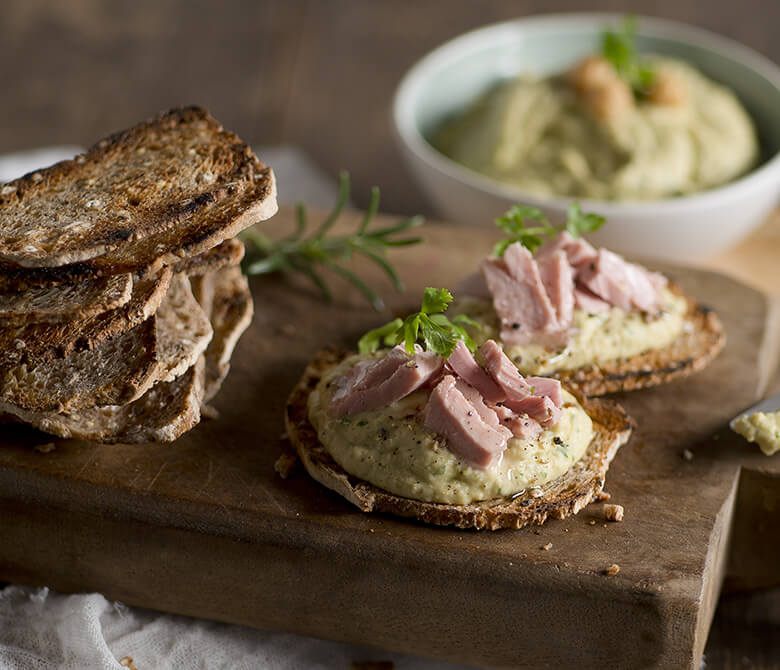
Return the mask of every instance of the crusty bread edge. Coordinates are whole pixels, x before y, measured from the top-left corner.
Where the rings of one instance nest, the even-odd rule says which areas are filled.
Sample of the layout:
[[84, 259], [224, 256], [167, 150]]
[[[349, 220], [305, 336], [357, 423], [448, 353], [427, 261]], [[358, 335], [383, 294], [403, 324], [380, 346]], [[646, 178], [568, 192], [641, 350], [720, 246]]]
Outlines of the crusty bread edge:
[[597, 365], [591, 365], [571, 371], [559, 372], [553, 375], [565, 383], [577, 385], [587, 396], [599, 396], [609, 393], [642, 389], [668, 383], [688, 376], [704, 368], [712, 362], [725, 346], [726, 336], [722, 323], [713, 310], [696, 302], [675, 285], [670, 285], [671, 291], [687, 299], [687, 309], [685, 321], [691, 332], [684, 332], [668, 346], [660, 349], [654, 349], [638, 355]]
[[541, 524], [549, 517], [561, 519], [576, 513], [601, 494], [609, 464], [617, 451], [630, 437], [634, 423], [621, 406], [611, 401], [585, 398], [579, 390], [570, 388], [594, 422], [595, 436], [585, 455], [567, 474], [543, 486], [511, 497], [462, 505], [421, 502], [392, 494], [349, 474], [333, 460], [319, 440], [308, 418], [308, 396], [325, 372], [344, 358], [346, 354], [324, 349], [311, 362], [288, 400], [285, 418], [288, 436], [309, 475], [324, 486], [333, 490], [364, 512], [381, 512], [414, 519], [430, 524], [489, 530], [516, 529], [533, 524]]

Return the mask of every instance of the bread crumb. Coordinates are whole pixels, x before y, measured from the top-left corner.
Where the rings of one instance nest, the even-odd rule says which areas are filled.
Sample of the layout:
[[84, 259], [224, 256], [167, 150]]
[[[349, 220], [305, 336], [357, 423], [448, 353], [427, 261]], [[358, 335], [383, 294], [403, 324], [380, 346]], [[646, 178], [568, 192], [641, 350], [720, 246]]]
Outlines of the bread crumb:
[[611, 494], [608, 492], [602, 490], [596, 494], [596, 499], [603, 502], [609, 501], [611, 498]]
[[219, 417], [219, 411], [210, 404], [205, 404], [201, 406], [201, 415], [205, 418], [211, 420], [217, 420]]
[[274, 464], [274, 469], [282, 479], [287, 479], [299, 461], [296, 456], [288, 452], [283, 452], [279, 457]]
[[595, 527], [596, 523], [595, 519], [592, 519], [588, 521], [588, 524]]
[[129, 656], [126, 656], [119, 660], [119, 663], [121, 666], [129, 668], [131, 670], [138, 670], [134, 663], [133, 658]]
[[624, 517], [624, 510], [623, 506], [615, 504], [605, 504], [603, 509], [605, 520], [613, 522], [621, 522]]
[[681, 456], [684, 460], [689, 461], [689, 462], [693, 460], [694, 456], [694, 455], [692, 451], [688, 449], [684, 449], [681, 454]]
[[391, 661], [353, 661], [351, 664], [351, 670], [394, 670], [394, 663]]
[[42, 444], [34, 447], [34, 451], [44, 454], [50, 453], [56, 449], [56, 445], [52, 442]]
[[604, 573], [608, 576], [612, 576], [617, 575], [620, 571], [620, 566], [617, 564], [613, 564], [606, 568]]
[[553, 546], [551, 542], [548, 542], [548, 543], [542, 546], [541, 549], [547, 551], [549, 551], [552, 547]]

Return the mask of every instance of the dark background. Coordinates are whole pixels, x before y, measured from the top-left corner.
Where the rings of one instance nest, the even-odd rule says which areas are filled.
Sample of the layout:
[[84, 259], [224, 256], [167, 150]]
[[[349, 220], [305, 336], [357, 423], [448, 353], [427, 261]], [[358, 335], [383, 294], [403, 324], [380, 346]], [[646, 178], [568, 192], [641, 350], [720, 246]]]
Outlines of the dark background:
[[[431, 212], [405, 172], [392, 137], [389, 110], [394, 89], [407, 68], [435, 45], [481, 24], [537, 13], [597, 10], [653, 15], [695, 24], [734, 38], [780, 63], [780, 0], [679, 0], [578, 2], [574, 0], [348, 0], [185, 1], [15, 0], [0, 3], [0, 60], [2, 67], [2, 123], [0, 129], [0, 152], [51, 144], [91, 144], [94, 140], [167, 108], [183, 104], [204, 105], [228, 127], [252, 144], [292, 144], [302, 147], [333, 176], [342, 166], [352, 172], [356, 203], [364, 205], [370, 184], [381, 185], [385, 211], [402, 213]], [[279, 185], [290, 200], [293, 184]]]
[[[393, 91], [406, 69], [433, 46], [481, 24], [537, 13], [596, 10], [655, 15], [698, 25], [733, 38], [780, 63], [780, 0], [670, 0], [584, 3], [571, 0], [347, 0], [185, 1], [14, 0], [0, 3], [0, 54], [2, 87], [0, 153], [54, 144], [89, 145], [102, 136], [175, 105], [194, 104], [205, 106], [228, 127], [252, 144], [290, 144], [303, 148], [332, 176], [343, 166], [352, 172], [354, 201], [364, 205], [370, 184], [382, 186], [383, 210], [400, 213], [431, 212], [403, 168], [392, 137], [389, 112]], [[721, 602], [706, 652], [707, 668], [779, 668], [780, 592], [773, 595], [732, 595]], [[295, 183], [279, 185], [288, 200], [294, 198]]]

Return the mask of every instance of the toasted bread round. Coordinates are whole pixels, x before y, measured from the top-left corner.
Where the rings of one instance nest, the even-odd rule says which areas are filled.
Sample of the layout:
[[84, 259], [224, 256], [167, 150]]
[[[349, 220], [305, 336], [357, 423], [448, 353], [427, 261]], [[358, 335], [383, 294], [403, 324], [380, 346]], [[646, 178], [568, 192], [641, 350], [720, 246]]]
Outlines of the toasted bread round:
[[705, 367], [718, 355], [725, 345], [726, 337], [721, 321], [710, 308], [696, 303], [677, 286], [670, 285], [671, 290], [686, 298], [688, 305], [683, 333], [667, 347], [648, 351], [642, 354], [605, 363], [591, 365], [570, 371], [562, 371], [551, 375], [568, 384], [576, 384], [587, 396], [600, 396], [611, 392], [630, 391], [655, 386], [683, 378]]
[[351, 475], [336, 463], [322, 444], [308, 418], [308, 397], [326, 371], [341, 362], [347, 354], [324, 349], [312, 361], [289, 398], [286, 411], [286, 425], [289, 438], [309, 475], [322, 484], [341, 495], [364, 512], [378, 512], [416, 519], [426, 523], [464, 528], [495, 530], [506, 528], [517, 529], [527, 525], [543, 523], [548, 517], [561, 519], [576, 513], [601, 493], [609, 464], [620, 446], [628, 441], [634, 423], [620, 405], [608, 401], [586, 398], [576, 389], [570, 388], [594, 423], [594, 437], [584, 456], [566, 474], [544, 485], [508, 497], [461, 505], [424, 502], [395, 495]]

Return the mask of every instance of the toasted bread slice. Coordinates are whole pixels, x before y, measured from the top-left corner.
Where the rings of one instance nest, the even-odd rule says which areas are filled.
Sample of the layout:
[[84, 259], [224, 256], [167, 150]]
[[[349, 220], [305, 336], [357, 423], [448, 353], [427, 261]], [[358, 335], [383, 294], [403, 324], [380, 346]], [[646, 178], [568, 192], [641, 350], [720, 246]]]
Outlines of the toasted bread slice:
[[191, 278], [199, 276], [225, 268], [240, 264], [245, 252], [244, 244], [239, 239], [231, 238], [206, 252], [189, 258], [184, 258], [173, 266], [175, 272], [185, 273]]
[[0, 370], [0, 411], [14, 413], [13, 408], [39, 412], [58, 412], [100, 405], [125, 404], [138, 398], [155, 382], [159, 369], [158, 354], [157, 317], [153, 316], [134, 328], [111, 339], [92, 351], [85, 351], [36, 365], [21, 365]]
[[584, 456], [566, 474], [542, 486], [510, 497], [462, 505], [423, 502], [395, 495], [351, 475], [335, 462], [321, 443], [308, 418], [308, 396], [326, 371], [343, 360], [345, 355], [326, 350], [318, 354], [308, 367], [289, 398], [286, 413], [287, 433], [307, 471], [315, 480], [338, 493], [364, 512], [379, 512], [417, 519], [426, 523], [489, 530], [508, 528], [516, 529], [531, 524], [541, 524], [549, 517], [561, 519], [576, 513], [600, 494], [603, 489], [607, 469], [618, 448], [630, 438], [633, 422], [619, 405], [608, 401], [584, 398], [578, 391], [573, 391], [593, 422], [595, 435]]
[[192, 295], [187, 278], [178, 274], [171, 282], [170, 288], [157, 313], [134, 328], [111, 338], [93, 350], [80, 352], [39, 364], [21, 365], [0, 370], [0, 411], [16, 414], [15, 409], [37, 412], [68, 412], [105, 405], [123, 405], [138, 399], [156, 382], [173, 380], [193, 365], [205, 350], [212, 336], [210, 323]]
[[252, 188], [258, 177], [267, 175], [266, 168], [237, 136], [227, 131], [204, 110], [193, 107], [173, 110], [100, 141], [86, 153], [5, 184], [0, 191], [0, 260], [27, 268], [55, 267], [94, 259], [127, 244], [145, 239], [175, 227], [182, 233], [196, 213], [199, 219], [211, 205], [219, 205]]
[[204, 401], [209, 401], [217, 394], [230, 369], [230, 358], [240, 337], [250, 324], [253, 316], [253, 303], [247, 279], [238, 267], [231, 267], [216, 273], [214, 284], [214, 292], [210, 314], [211, 322], [214, 329], [214, 336], [205, 353], [206, 367]]
[[112, 337], [133, 328], [147, 319], [158, 310], [168, 291], [172, 275], [171, 268], [165, 268], [143, 279], [136, 279], [133, 284], [131, 299], [123, 305], [95, 316], [81, 319], [75, 318], [65, 323], [34, 323], [19, 327], [0, 327], [0, 367], [16, 366], [23, 363], [36, 364], [57, 358], [62, 358], [78, 352], [93, 349]]
[[272, 216], [277, 210], [275, 180], [272, 172], [234, 135], [226, 131], [202, 109], [176, 109], [98, 143], [87, 153], [4, 185], [0, 193], [0, 290], [18, 290], [84, 280], [124, 272], [153, 271], [210, 250], [248, 226]]
[[195, 426], [200, 421], [200, 408], [203, 397], [205, 363], [202, 355], [193, 367], [175, 380], [156, 384], [137, 400], [126, 405], [102, 407], [81, 410], [72, 414], [38, 413], [15, 409], [16, 418], [40, 430], [61, 437], [108, 443], [171, 442]]
[[[571, 371], [563, 371], [553, 375], [565, 383], [574, 383], [588, 396], [600, 396], [608, 393], [646, 388], [683, 378], [707, 366], [722, 351], [726, 341], [725, 331], [717, 315], [710, 309], [696, 303], [685, 295], [688, 305], [684, 329], [678, 338], [668, 346], [631, 357], [596, 365], [592, 365]], [[672, 286], [672, 290], [684, 296], [680, 288]]]
[[82, 282], [30, 289], [26, 291], [0, 293], [0, 323], [3, 327], [20, 326], [31, 323], [62, 323], [66, 321], [89, 319], [107, 311], [119, 308], [130, 300], [133, 288], [132, 274], [126, 273], [106, 277], [87, 280]]

